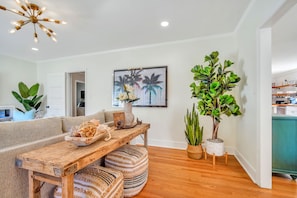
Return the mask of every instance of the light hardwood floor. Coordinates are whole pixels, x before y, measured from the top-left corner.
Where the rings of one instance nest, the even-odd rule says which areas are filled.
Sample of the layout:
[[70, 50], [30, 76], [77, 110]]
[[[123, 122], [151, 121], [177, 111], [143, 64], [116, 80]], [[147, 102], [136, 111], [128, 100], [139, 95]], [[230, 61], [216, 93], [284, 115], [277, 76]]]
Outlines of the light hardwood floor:
[[228, 157], [228, 165], [225, 165], [223, 157], [217, 158], [216, 166], [212, 167], [212, 160], [210, 157], [206, 160], [194, 160], [187, 158], [186, 151], [182, 150], [154, 147], [149, 147], [149, 176], [147, 184], [141, 192], [135, 198], [205, 198], [209, 197], [238, 198], [288, 198], [297, 198], [297, 182], [293, 180], [283, 177], [273, 176], [273, 186], [272, 190], [268, 189], [263, 189], [254, 184], [240, 165], [233, 155]]

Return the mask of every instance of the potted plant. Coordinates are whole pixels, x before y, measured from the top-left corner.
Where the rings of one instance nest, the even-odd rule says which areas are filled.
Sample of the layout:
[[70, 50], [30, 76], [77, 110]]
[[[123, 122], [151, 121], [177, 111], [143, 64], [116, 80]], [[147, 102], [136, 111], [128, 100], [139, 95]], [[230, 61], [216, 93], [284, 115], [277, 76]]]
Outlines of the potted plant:
[[203, 151], [202, 152], [202, 147], [201, 142], [202, 144], [203, 131], [203, 127], [200, 127], [199, 120], [199, 115], [197, 111], [196, 110], [195, 105], [194, 103], [192, 109], [191, 113], [187, 108], [187, 112], [184, 118], [185, 126], [185, 133], [186, 139], [188, 143], [187, 150], [188, 157], [192, 158], [193, 159], [201, 159]]
[[15, 92], [17, 91], [12, 91], [12, 95], [24, 106], [25, 110], [25, 111], [22, 110], [18, 108], [17, 109], [22, 112], [29, 111], [33, 109], [37, 111], [39, 108], [41, 104], [41, 100], [43, 96], [44, 95], [37, 95], [38, 93], [39, 87], [39, 83], [37, 83], [33, 85], [29, 88], [28, 87], [24, 82], [19, 82], [18, 85], [19, 93]]
[[232, 71], [229, 70], [234, 63], [229, 60], [225, 60], [223, 66], [219, 61], [219, 52], [214, 50], [210, 55], [206, 55], [204, 61], [208, 65], [198, 65], [194, 66], [191, 70], [194, 76], [193, 78], [194, 82], [190, 86], [193, 97], [197, 98], [198, 102], [198, 110], [201, 115], [210, 116], [212, 120], [212, 138], [206, 140], [206, 150], [208, 154], [214, 154], [217, 156], [222, 156], [224, 153], [224, 141], [218, 138], [218, 134], [219, 124], [221, 123], [223, 115], [232, 116], [230, 115], [236, 116], [241, 115], [240, 108], [235, 99], [231, 94], [226, 94], [231, 90], [236, 87], [237, 83], [240, 81], [240, 77]]

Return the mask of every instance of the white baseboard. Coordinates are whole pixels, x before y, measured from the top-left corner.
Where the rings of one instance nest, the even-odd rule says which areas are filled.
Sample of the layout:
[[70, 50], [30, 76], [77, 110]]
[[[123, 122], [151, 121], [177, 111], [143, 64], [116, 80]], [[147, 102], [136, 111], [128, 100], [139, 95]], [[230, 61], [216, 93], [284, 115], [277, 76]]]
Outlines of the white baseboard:
[[[225, 146], [225, 151], [228, 152], [229, 155], [234, 155], [235, 157], [254, 183], [256, 183], [256, 172], [253, 166], [251, 166], [249, 162], [245, 159], [241, 153], [237, 151], [234, 147], [230, 146]], [[182, 150], [186, 149], [188, 143], [184, 142], [169, 141], [165, 140], [149, 139], [148, 141], [148, 145], [153, 146], [163, 147], [165, 148], [184, 149]], [[143, 144], [143, 139], [139, 136], [133, 140], [132, 139], [132, 143], [137, 144]]]
[[250, 165], [250, 163], [245, 159], [241, 153], [236, 150], [235, 151], [235, 157], [238, 161], [249, 176], [254, 183], [256, 183], [256, 171], [254, 167]]
[[[186, 141], [180, 142], [175, 141], [161, 140], [153, 139], [149, 139], [148, 141], [148, 145], [153, 146], [168, 148], [181, 149], [183, 150], [186, 149], [187, 145]], [[230, 155], [234, 155], [235, 151], [234, 147], [229, 146], [225, 146], [225, 152], [226, 152]], [[143, 144], [143, 140], [142, 138], [138, 136], [137, 138], [133, 139], [131, 143], [136, 144]], [[204, 146], [203, 143], [202, 146]]]
[[[187, 145], [187, 143], [185, 142], [168, 141], [166, 140], [149, 139], [148, 139], [148, 145], [150, 146], [154, 146], [167, 148], [182, 149], [186, 149]], [[143, 140], [141, 136], [136, 137], [138, 138], [133, 139], [131, 143], [139, 144], [143, 144]]]

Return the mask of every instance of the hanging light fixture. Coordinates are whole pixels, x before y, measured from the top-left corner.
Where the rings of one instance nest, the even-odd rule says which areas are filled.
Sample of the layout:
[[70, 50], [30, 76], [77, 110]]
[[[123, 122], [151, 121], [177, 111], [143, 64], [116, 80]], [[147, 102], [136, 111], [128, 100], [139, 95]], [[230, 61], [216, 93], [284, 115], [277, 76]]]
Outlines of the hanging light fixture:
[[23, 4], [20, 0], [16, 0], [18, 6], [23, 10], [21, 11], [14, 9], [9, 9], [5, 7], [0, 5], [0, 9], [6, 11], [8, 11], [21, 16], [25, 18], [25, 20], [19, 20], [12, 23], [14, 25], [14, 29], [11, 30], [10, 33], [13, 33], [19, 30], [24, 26], [27, 24], [32, 23], [34, 27], [34, 41], [38, 43], [38, 35], [35, 29], [39, 26], [52, 40], [56, 42], [57, 41], [55, 37], [56, 34], [52, 29], [48, 28], [42, 24], [40, 23], [43, 22], [53, 22], [57, 24], [66, 24], [66, 22], [58, 20], [47, 18], [41, 18], [42, 13], [44, 12], [46, 8], [44, 7], [40, 8], [37, 4], [31, 3], [27, 0], [23, 1]]

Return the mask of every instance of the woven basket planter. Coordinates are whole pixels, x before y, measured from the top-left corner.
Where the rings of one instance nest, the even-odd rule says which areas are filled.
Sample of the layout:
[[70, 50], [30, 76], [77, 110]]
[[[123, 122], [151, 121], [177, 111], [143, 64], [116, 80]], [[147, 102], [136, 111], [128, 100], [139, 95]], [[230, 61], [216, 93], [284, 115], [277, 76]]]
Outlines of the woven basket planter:
[[203, 155], [203, 152], [201, 144], [196, 146], [192, 145], [190, 145], [188, 144], [187, 150], [187, 154], [189, 158], [194, 159], [201, 159]]

